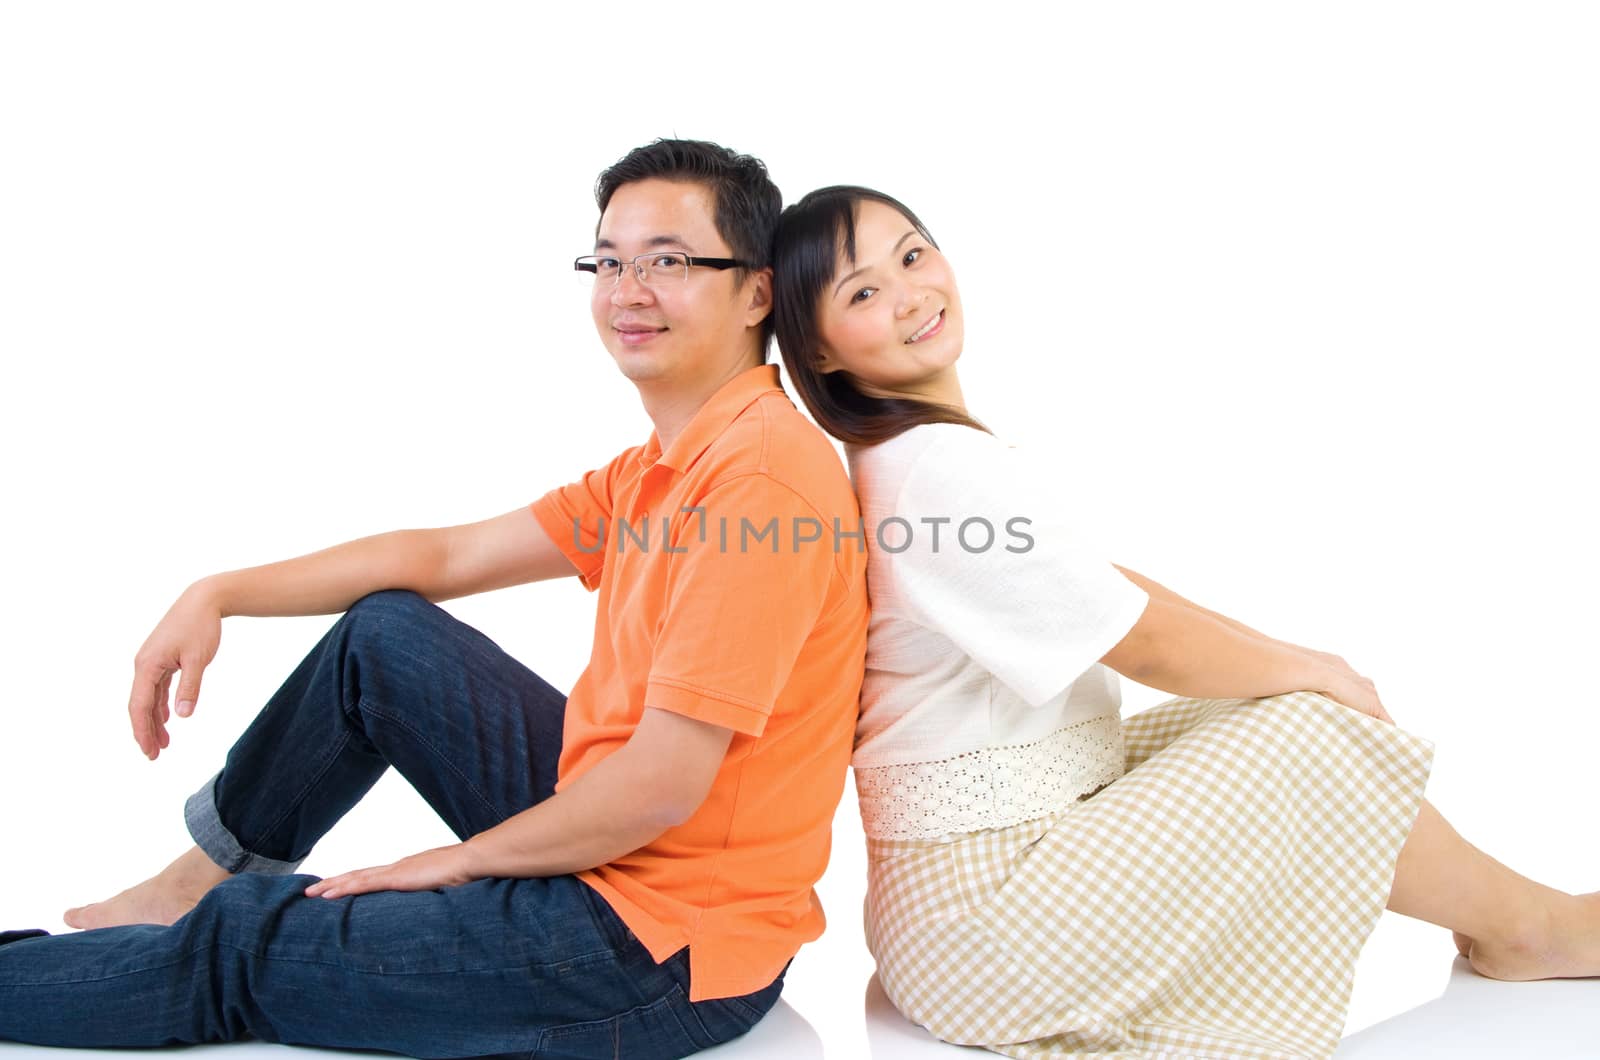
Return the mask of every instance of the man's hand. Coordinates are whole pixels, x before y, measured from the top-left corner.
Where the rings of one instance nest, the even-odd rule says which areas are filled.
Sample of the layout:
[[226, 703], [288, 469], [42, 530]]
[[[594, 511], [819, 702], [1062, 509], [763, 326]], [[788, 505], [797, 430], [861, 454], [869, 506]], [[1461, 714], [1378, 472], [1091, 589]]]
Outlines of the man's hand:
[[171, 741], [165, 726], [170, 717], [168, 698], [172, 674], [182, 672], [176, 702], [179, 717], [189, 717], [197, 703], [203, 671], [219, 651], [222, 615], [220, 609], [200, 582], [186, 590], [164, 616], [135, 656], [133, 681], [128, 708], [134, 738], [148, 759], [154, 760]]
[[307, 897], [335, 898], [377, 891], [417, 891], [464, 884], [476, 878], [468, 868], [464, 844], [453, 844], [411, 855], [389, 865], [358, 870], [323, 879], [309, 886], [304, 892]]

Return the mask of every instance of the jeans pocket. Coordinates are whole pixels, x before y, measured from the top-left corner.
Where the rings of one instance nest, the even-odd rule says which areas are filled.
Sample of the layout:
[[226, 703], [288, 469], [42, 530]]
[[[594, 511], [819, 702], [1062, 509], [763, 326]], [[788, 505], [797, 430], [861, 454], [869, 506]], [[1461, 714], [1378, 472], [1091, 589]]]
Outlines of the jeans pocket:
[[769, 986], [749, 994], [696, 1002], [685, 1001], [684, 1020], [695, 1022], [695, 1028], [716, 1043], [726, 1042], [745, 1034], [775, 1006], [783, 988], [784, 974], [780, 974]]
[[609, 1057], [624, 1060], [676, 1060], [717, 1044], [692, 1017], [682, 1013], [690, 1004], [680, 989], [673, 985], [665, 995], [650, 1003], [609, 1018], [548, 1028], [544, 1031], [529, 1060], [592, 1060]]
[[574, 880], [588, 909], [591, 918], [601, 937], [618, 956], [643, 948], [642, 944], [605, 899], [589, 885], [581, 880]]
[[679, 1013], [680, 1018], [691, 1036], [712, 1045], [725, 1043], [741, 1036], [750, 1030], [764, 1014], [742, 999], [730, 998], [691, 1002], [684, 996]]

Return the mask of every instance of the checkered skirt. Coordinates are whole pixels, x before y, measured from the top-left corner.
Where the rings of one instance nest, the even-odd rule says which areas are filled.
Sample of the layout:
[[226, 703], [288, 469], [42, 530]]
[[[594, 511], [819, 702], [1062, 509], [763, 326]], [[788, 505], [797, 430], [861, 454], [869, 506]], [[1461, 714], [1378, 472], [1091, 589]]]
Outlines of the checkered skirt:
[[1328, 1057], [1339, 1043], [1359, 952], [1385, 908], [1399, 851], [1415, 819], [1432, 764], [1433, 743], [1308, 691], [1252, 700], [1173, 699], [1123, 719], [1127, 773], [1097, 793], [1043, 819], [939, 841], [868, 839], [867, 937], [885, 993], [902, 1013], [942, 1039], [1015, 1056]]

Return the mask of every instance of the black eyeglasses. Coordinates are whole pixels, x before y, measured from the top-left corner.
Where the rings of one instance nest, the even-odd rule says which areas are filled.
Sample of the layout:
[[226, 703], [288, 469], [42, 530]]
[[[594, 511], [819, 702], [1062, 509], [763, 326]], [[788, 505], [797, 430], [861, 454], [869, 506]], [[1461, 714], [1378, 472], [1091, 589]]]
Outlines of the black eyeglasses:
[[687, 278], [689, 267], [706, 267], [720, 270], [750, 266], [741, 260], [730, 258], [691, 256], [677, 251], [645, 253], [627, 261], [611, 256], [580, 256], [574, 262], [575, 271], [591, 273], [596, 285], [618, 283], [625, 265], [632, 265], [640, 282], [646, 284], [681, 282]]

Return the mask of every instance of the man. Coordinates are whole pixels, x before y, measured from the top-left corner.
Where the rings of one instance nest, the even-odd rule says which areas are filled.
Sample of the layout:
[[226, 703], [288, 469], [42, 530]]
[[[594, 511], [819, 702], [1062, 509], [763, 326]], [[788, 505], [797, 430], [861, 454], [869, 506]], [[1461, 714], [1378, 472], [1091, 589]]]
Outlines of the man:
[[[634, 151], [600, 175], [595, 253], [576, 264], [594, 277], [592, 312], [604, 345], [638, 392], [655, 428], [646, 442], [525, 507], [472, 525], [381, 534], [280, 563], [203, 578], [179, 597], [138, 654], [130, 710], [135, 738], [153, 760], [167, 744], [169, 681], [178, 671], [177, 713], [192, 714], [225, 615], [345, 614], [288, 678], [185, 810], [196, 845], [150, 881], [66, 915], [76, 935], [14, 938], [0, 948], [0, 1038], [66, 1046], [153, 1045], [246, 1037], [444, 1057], [498, 1054], [680, 1056], [743, 1033], [775, 1003], [789, 958], [823, 929], [815, 894], [850, 753], [867, 627], [864, 542], [852, 489], [831, 444], [793, 408], [766, 359], [771, 295], [770, 241], [782, 201], [760, 162], [701, 141], [659, 141]], [[567, 698], [433, 602], [575, 572], [599, 597], [591, 661]], [[462, 842], [321, 880], [293, 873], [315, 843], [360, 797], [393, 764], [445, 819]]]

